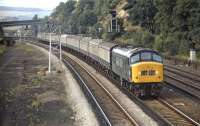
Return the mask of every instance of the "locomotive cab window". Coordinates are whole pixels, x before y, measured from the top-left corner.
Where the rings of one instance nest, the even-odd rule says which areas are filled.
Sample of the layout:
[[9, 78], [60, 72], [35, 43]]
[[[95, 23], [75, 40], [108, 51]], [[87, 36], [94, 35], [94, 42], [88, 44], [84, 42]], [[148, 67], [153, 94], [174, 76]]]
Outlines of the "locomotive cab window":
[[160, 56], [157, 54], [153, 54], [153, 60], [155, 61], [162, 62], [162, 60], [161, 56]]
[[138, 62], [140, 59], [140, 58], [139, 54], [135, 54], [137, 55], [133, 55], [131, 58], [131, 64]]
[[151, 61], [162, 62], [162, 57], [156, 53], [152, 52], [141, 52], [141, 61]]
[[150, 52], [142, 52], [141, 55], [141, 60], [152, 60], [152, 53]]

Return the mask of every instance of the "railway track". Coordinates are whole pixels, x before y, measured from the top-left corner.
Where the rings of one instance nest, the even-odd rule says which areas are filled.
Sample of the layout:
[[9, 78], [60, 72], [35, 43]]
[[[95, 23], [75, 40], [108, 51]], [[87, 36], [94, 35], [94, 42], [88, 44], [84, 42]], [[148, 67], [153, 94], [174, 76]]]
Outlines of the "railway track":
[[[169, 87], [177, 92], [182, 92], [182, 95], [184, 95], [184, 97], [190, 97], [190, 101], [192, 98], [193, 100], [189, 102], [193, 102], [193, 104], [197, 104], [199, 102], [200, 96], [200, 75], [196, 74], [198, 73], [193, 73], [179, 68], [167, 65], [166, 65], [164, 69], [165, 71], [165, 83], [171, 86]], [[179, 101], [175, 99], [174, 100], [173, 102], [172, 99], [170, 103], [169, 103], [166, 101], [161, 101], [167, 106], [168, 106], [176, 112], [182, 115], [182, 117], [184, 117], [189, 121], [193, 122], [193, 126], [194, 125], [200, 126], [199, 120], [197, 116], [200, 116], [200, 114], [198, 114], [199, 109], [195, 107], [196, 106], [189, 103], [187, 103], [187, 98], [183, 98], [185, 99], [180, 100], [179, 104], [181, 103], [182, 105], [174, 105], [174, 102]], [[197, 121], [191, 118], [191, 116], [197, 120]], [[196, 112], [190, 109], [198, 110], [196, 111]], [[183, 111], [179, 110], [181, 109], [185, 111]], [[190, 117], [187, 115], [191, 115]], [[189, 95], [189, 96], [186, 95], [190, 94]], [[164, 96], [163, 99], [165, 99]], [[178, 91], [179, 90], [181, 91]], [[173, 99], [173, 96], [172, 97]], [[178, 107], [175, 107], [176, 106]]]
[[181, 70], [177, 68], [172, 68], [167, 66], [166, 68], [165, 66], [165, 82], [170, 85], [174, 86], [191, 95], [196, 97], [196, 98], [200, 99], [200, 79], [198, 74], [193, 74], [190, 72], [186, 72], [185, 70]]
[[200, 123], [197, 122], [193, 119], [177, 108], [169, 103], [165, 100], [161, 99], [158, 100], [162, 103], [162, 104], [166, 106], [175, 112], [180, 115], [188, 121], [189, 122], [185, 124], [188, 125], [192, 124], [198, 126], [200, 126]]
[[[195, 111], [198, 112], [200, 109], [200, 108], [196, 107], [195, 110], [191, 111], [192, 107], [190, 106], [186, 107], [182, 107], [187, 111], [187, 114], [180, 110], [181, 109], [177, 107], [172, 103], [171, 103], [166, 100], [168, 98], [165, 96], [161, 96], [160, 98], [156, 99], [147, 98], [146, 100], [145, 98], [142, 100], [133, 98], [133, 100], [139, 102], [138, 105], [142, 106], [142, 107], [146, 112], [146, 108], [149, 108], [150, 110], [148, 113], [150, 112], [149, 116], [154, 113], [156, 114], [160, 116], [159, 118], [163, 119], [165, 121], [167, 125], [176, 126], [176, 125], [179, 126], [200, 126], [200, 123], [196, 121], [196, 120], [200, 121], [199, 119], [200, 113], [199, 113], [195, 113]], [[175, 102], [176, 103], [174, 99], [169, 95], [168, 94], [169, 98], [172, 98], [171, 102]], [[128, 93], [127, 95], [130, 95], [130, 97], [134, 97], [133, 94]], [[193, 115], [193, 117], [188, 116], [190, 115]], [[127, 89], [123, 89], [126, 90], [127, 92]], [[198, 104], [197, 102], [196, 104]], [[151, 112], [153, 112], [152, 114]], [[187, 109], [188, 108], [190, 109]], [[193, 119], [194, 118], [196, 119]]]
[[192, 75], [192, 77], [199, 78], [200, 77], [200, 73], [196, 71], [190, 70], [189, 69], [185, 70], [183, 66], [183, 68], [179, 67], [181, 68], [178, 67], [165, 64], [165, 69], [170, 70], [172, 70], [180, 73], [180, 72], [190, 76]]
[[[130, 93], [126, 94], [130, 96], [130, 97], [134, 97], [134, 98], [131, 99], [139, 103], [137, 104], [143, 107], [142, 108], [146, 111], [146, 108], [149, 108], [150, 110], [151, 111], [147, 110], [152, 114], [148, 114], [151, 115], [154, 113], [160, 116], [159, 118], [160, 118], [165, 121], [167, 125], [176, 126], [176, 125], [179, 126], [200, 126], [200, 123], [195, 120], [197, 120], [199, 121], [198, 117], [200, 116], [200, 112], [199, 114], [194, 112], [195, 110], [199, 111], [198, 107], [196, 107], [194, 111], [193, 111], [189, 114], [187, 113], [187, 114], [182, 111], [177, 107], [173, 104], [167, 101], [167, 96], [161, 96], [161, 97], [157, 99], [147, 98], [147, 99], [145, 98], [142, 100], [135, 98], [137, 99], [135, 99], [134, 95]], [[173, 96], [168, 95], [170, 99], [171, 97], [172, 99], [171, 101], [175, 102], [175, 99], [174, 101]], [[186, 112], [190, 111], [192, 109], [191, 106], [187, 106], [189, 107], [191, 108]], [[125, 89], [124, 88], [125, 92], [129, 92], [127, 91], [129, 90]], [[189, 116], [188, 115], [193, 115], [193, 118]], [[165, 93], [161, 94], [164, 95]], [[186, 109], [185, 107], [182, 108]], [[168, 93], [170, 93], [169, 90]], [[198, 104], [197, 102], [196, 104]], [[193, 119], [194, 118], [196, 119]]]
[[[84, 86], [87, 90], [87, 94], [91, 95], [92, 98], [96, 105], [98, 102], [98, 109], [100, 109], [101, 113], [101, 117], [99, 118], [104, 118], [106, 124], [110, 126], [114, 125], [135, 126], [139, 126], [139, 125], [135, 120], [126, 110], [112, 95], [96, 78], [80, 64], [72, 59], [64, 55], [63, 58], [64, 63], [76, 74], [83, 84], [84, 82]], [[43, 45], [39, 45], [39, 46], [43, 46], [44, 47]]]
[[172, 86], [165, 86], [163, 89], [163, 90], [160, 96], [160, 99], [165, 100], [168, 104], [172, 106], [185, 115], [187, 115], [190, 119], [194, 120], [199, 123], [200, 123], [200, 103], [199, 99], [196, 98], [190, 95], [189, 95], [182, 91], [174, 89]]
[[[193, 83], [200, 83], [200, 75], [199, 74], [190, 72], [185, 70], [179, 69], [178, 68], [167, 65], [165, 68], [166, 71], [169, 72], [173, 73], [181, 77], [183, 77], [193, 81]], [[200, 88], [200, 84], [196, 87]]]
[[110, 121], [107, 116], [103, 110], [94, 96], [90, 90], [85, 82], [80, 75], [69, 62], [64, 59], [64, 62], [68, 67], [74, 74], [76, 79], [77, 79], [81, 82], [78, 84], [82, 83], [82, 88], [87, 96], [91, 98], [92, 100], [89, 101], [92, 102], [95, 107], [96, 105], [96, 110], [97, 108], [100, 113], [100, 116], [99, 114], [97, 115], [101, 117], [99, 117], [100, 119], [102, 124], [105, 125], [112, 126], [111, 122]]
[[[185, 126], [195, 125], [200, 126], [200, 124], [196, 122], [185, 114], [173, 106], [170, 106], [170, 104], [163, 100], [159, 99], [160, 100], [145, 100], [142, 102], [152, 110], [156, 111], [156, 113], [160, 114], [162, 118], [164, 118], [170, 122], [172, 126], [173, 125], [187, 125]], [[115, 113], [119, 111], [116, 109], [116, 111], [112, 110], [111, 114], [109, 111], [110, 108], [114, 108], [115, 107], [107, 107], [105, 106], [112, 103], [101, 103], [102, 104], [104, 109], [110, 113], [107, 113], [105, 114], [109, 116], [107, 117], [112, 119], [111, 124], [119, 124], [119, 121], [122, 122], [125, 120], [127, 121], [128, 119], [130, 122], [130, 124], [138, 125], [134, 119], [132, 118], [131, 120], [131, 115], [127, 116], [128, 114], [124, 108], [118, 103], [118, 107], [115, 108], [121, 108], [120, 109], [121, 113], [123, 111], [124, 114], [119, 114], [122, 116], [118, 116], [120, 115]], [[98, 89], [95, 88], [100, 88], [104, 89], [100, 83], [100, 85], [98, 84], [96, 83], [99, 83], [98, 80], [95, 80], [95, 76], [94, 78], [93, 75], [89, 74], [87, 70], [83, 68], [84, 67], [79, 64], [80, 65], [75, 65], [77, 63], [73, 63], [73, 60], [72, 59], [68, 59], [68, 61], [72, 62], [72, 63], [69, 63], [74, 65], [74, 67], [77, 66], [76, 67], [86, 81], [89, 79], [92, 83], [89, 87], [92, 91], [96, 91], [96, 96], [98, 93]], [[104, 93], [100, 93], [99, 97], [100, 96], [106, 92], [108, 93], [108, 96], [104, 96], [107, 97], [113, 96], [107, 91], [104, 91]], [[106, 97], [105, 100], [98, 100], [96, 101], [105, 102], [105, 101], [107, 102], [108, 100]], [[113, 102], [117, 102], [117, 101], [112, 99]], [[99, 85], [99, 86], [95, 87], [93, 86], [95, 85]], [[89, 78], [93, 78], [93, 81], [91, 80]], [[112, 114], [113, 111], [113, 116]], [[95, 82], [96, 84], [94, 84]], [[86, 75], [88, 76], [85, 76]]]
[[172, 124], [170, 125], [185, 126], [200, 126], [200, 124], [185, 114], [175, 107], [171, 105], [166, 101], [162, 99], [157, 99], [159, 100], [155, 99], [156, 100], [149, 99], [151, 100], [145, 100], [143, 101], [145, 105], [157, 112], [157, 113], [167, 120]]
[[105, 111], [108, 117], [109, 118], [112, 125], [121, 125], [119, 124], [128, 125], [132, 125], [139, 126], [137, 122], [135, 120], [126, 110], [112, 95], [96, 78], [95, 80], [95, 77], [80, 64], [72, 59], [66, 56], [63, 57], [65, 57], [64, 61], [67, 62], [69, 62], [79, 73], [84, 79], [87, 83], [88, 87], [92, 90], [93, 94], [94, 94], [101, 105], [102, 107]]

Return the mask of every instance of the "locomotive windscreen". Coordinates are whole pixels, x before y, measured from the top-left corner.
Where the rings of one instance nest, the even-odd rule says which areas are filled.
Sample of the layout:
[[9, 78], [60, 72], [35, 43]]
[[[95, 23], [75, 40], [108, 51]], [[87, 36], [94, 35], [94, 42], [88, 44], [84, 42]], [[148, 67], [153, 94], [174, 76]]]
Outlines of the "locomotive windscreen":
[[150, 51], [142, 51], [144, 52], [139, 52], [133, 55], [132, 55], [130, 60], [131, 64], [133, 64], [140, 61], [152, 61], [161, 62], [162, 64], [162, 58], [158, 53]]

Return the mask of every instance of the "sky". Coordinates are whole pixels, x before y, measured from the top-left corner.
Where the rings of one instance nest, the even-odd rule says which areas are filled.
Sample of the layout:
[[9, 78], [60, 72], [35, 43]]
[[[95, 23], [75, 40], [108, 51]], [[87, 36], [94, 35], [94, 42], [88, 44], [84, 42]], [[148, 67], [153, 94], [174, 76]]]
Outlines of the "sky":
[[22, 7], [35, 8], [39, 8], [47, 10], [52, 10], [61, 2], [65, 2], [68, 0], [0, 0], [0, 6], [5, 6], [18, 7]]

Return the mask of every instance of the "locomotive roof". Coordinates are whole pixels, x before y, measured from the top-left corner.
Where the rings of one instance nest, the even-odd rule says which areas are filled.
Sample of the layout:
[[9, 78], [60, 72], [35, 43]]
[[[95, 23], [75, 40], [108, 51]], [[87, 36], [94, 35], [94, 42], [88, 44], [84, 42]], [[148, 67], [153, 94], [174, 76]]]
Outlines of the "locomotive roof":
[[115, 47], [113, 50], [113, 52], [124, 56], [127, 57], [129, 57], [134, 53], [145, 50], [149, 51], [153, 51], [151, 49], [143, 48], [142, 47], [134, 48], [130, 46], [131, 47], [125, 47], [117, 46], [119, 47]]
[[113, 47], [117, 45], [117, 44], [109, 42], [103, 41], [105, 42], [100, 43], [99, 46], [105, 49], [109, 50]]

